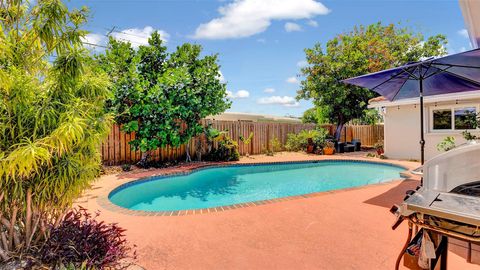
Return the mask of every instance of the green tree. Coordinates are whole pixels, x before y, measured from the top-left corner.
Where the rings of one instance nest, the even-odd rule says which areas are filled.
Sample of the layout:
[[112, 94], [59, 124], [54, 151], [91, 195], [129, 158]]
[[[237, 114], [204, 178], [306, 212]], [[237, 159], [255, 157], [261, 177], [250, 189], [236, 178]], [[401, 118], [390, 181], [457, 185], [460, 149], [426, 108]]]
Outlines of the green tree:
[[445, 46], [447, 42], [445, 36], [441, 35], [432, 36], [425, 40], [422, 34], [414, 32], [408, 28], [398, 26], [393, 24], [388, 25], [376, 24], [355, 27], [352, 31], [340, 34], [327, 42], [325, 49], [318, 43], [313, 47], [305, 50], [308, 65], [302, 69], [301, 74], [306, 77], [301, 83], [301, 88], [297, 94], [297, 99], [313, 99], [315, 105], [321, 108], [330, 122], [338, 125], [335, 135], [338, 140], [344, 124], [355, 118], [361, 118], [366, 110], [368, 100], [376, 96], [374, 92], [367, 89], [343, 84], [340, 80], [390, 68], [427, 57], [438, 56], [446, 54]]
[[329, 119], [325, 117], [325, 113], [323, 108], [316, 106], [318, 107], [311, 108], [305, 111], [302, 116], [302, 119], [301, 119], [303, 123], [323, 124], [324, 124], [328, 123]]
[[[202, 49], [199, 45], [184, 44], [176, 48], [174, 52], [168, 53], [158, 32], [154, 32], [149, 39], [149, 46], [140, 46], [138, 51], [133, 50], [130, 44], [111, 38], [105, 54], [98, 56], [101, 65], [113, 78], [113, 84], [112, 89], [114, 96], [109, 107], [116, 113], [116, 122], [123, 125], [123, 130], [128, 133], [135, 132], [136, 136], [130, 145], [135, 149], [139, 149], [142, 153], [142, 159], [139, 165], [145, 165], [148, 160], [150, 151], [168, 145], [176, 147], [189, 142], [192, 137], [203, 132], [204, 128], [199, 121], [207, 116], [220, 113], [229, 108], [230, 104], [226, 97], [226, 85], [219, 80], [219, 66], [217, 62], [217, 55], [200, 56]], [[187, 161], [191, 160], [187, 150]]]
[[86, 21], [88, 11], [85, 7], [80, 10], [70, 10], [59, 0], [42, 0], [31, 6], [28, 1], [2, 1], [0, 13], [0, 191], [0, 234], [3, 238], [0, 242], [0, 258], [5, 260], [31, 250], [40, 245], [47, 235], [51, 226], [60, 221], [63, 213], [99, 173], [101, 162], [98, 146], [110, 130], [111, 117], [104, 112], [104, 102], [108, 95], [108, 77], [93, 66], [87, 52], [82, 48], [81, 37], [87, 33], [80, 28]]
[[316, 124], [318, 123], [317, 114], [317, 108], [311, 108], [307, 110], [306, 110], [303, 114], [301, 119], [303, 123], [311, 123]]

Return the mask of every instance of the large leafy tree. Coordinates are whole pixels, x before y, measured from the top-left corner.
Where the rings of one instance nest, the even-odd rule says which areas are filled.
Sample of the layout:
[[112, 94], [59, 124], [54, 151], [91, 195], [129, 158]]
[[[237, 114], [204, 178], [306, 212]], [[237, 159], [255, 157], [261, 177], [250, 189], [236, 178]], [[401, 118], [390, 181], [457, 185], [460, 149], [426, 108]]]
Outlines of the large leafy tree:
[[320, 107], [312, 107], [314, 108], [307, 109], [303, 114], [301, 119], [303, 123], [323, 124], [324, 124], [328, 123], [328, 119], [325, 117], [325, 113], [323, 111]]
[[87, 33], [80, 28], [86, 21], [88, 9], [70, 10], [59, 0], [38, 0], [34, 6], [25, 1], [1, 1], [0, 20], [0, 218], [0, 258], [5, 260], [28, 251], [42, 243], [52, 225], [61, 220], [62, 214], [99, 173], [101, 162], [98, 146], [108, 132], [111, 118], [104, 110], [104, 102], [107, 98], [109, 81], [105, 73], [95, 68], [81, 44], [81, 37]]
[[[150, 151], [168, 145], [177, 147], [190, 141], [192, 137], [203, 132], [203, 127], [199, 121], [206, 116], [223, 112], [230, 106], [230, 102], [226, 99], [226, 85], [219, 80], [219, 68], [216, 55], [201, 56], [202, 49], [199, 45], [184, 44], [178, 47], [172, 53], [168, 53], [158, 32], [154, 32], [149, 39], [147, 46], [140, 46], [138, 50], [133, 50], [130, 44], [110, 38], [109, 46], [104, 55], [97, 56], [101, 65], [113, 78], [112, 90], [114, 94], [110, 106], [116, 114], [117, 123], [122, 124], [125, 132], [135, 132], [135, 140], [131, 141], [131, 145], [134, 149], [138, 149], [143, 153], [140, 164], [144, 164], [148, 159]], [[187, 150], [187, 160], [191, 159]]]
[[441, 35], [432, 36], [425, 40], [422, 34], [414, 32], [408, 28], [392, 24], [388, 25], [376, 24], [355, 27], [352, 31], [340, 34], [328, 41], [324, 49], [319, 42], [313, 47], [305, 50], [308, 65], [302, 69], [301, 74], [306, 77], [301, 83], [301, 88], [296, 95], [298, 99], [313, 99], [314, 103], [332, 123], [337, 124], [336, 137], [338, 139], [344, 124], [355, 118], [361, 118], [365, 112], [368, 100], [377, 95], [370, 90], [341, 83], [340, 80], [397, 66], [428, 57], [446, 54], [445, 46], [447, 42], [445, 36]]

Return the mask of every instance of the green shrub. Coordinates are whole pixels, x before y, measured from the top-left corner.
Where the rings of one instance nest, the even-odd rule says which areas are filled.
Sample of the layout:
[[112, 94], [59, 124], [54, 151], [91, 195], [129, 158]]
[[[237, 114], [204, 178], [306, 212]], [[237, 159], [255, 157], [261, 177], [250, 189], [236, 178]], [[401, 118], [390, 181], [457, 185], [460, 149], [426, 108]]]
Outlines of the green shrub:
[[463, 136], [465, 140], [470, 141], [479, 139], [478, 137], [474, 135], [470, 132], [466, 130], [462, 132], [462, 136]]
[[307, 143], [307, 141], [302, 139], [300, 136], [300, 134], [290, 133], [288, 134], [287, 135], [287, 140], [285, 146], [286, 150], [289, 151], [300, 151], [306, 149]]
[[324, 128], [320, 128], [313, 130], [302, 130], [297, 134], [291, 133], [287, 135], [287, 141], [284, 148], [288, 151], [306, 151], [306, 150], [308, 144], [308, 140], [310, 137], [317, 148], [323, 148], [325, 144], [326, 136], [327, 138], [328, 133]]
[[218, 140], [218, 146], [215, 148], [207, 155], [206, 160], [215, 161], [238, 161], [240, 157], [240, 155], [238, 151], [238, 143], [225, 134], [223, 134]]
[[130, 164], [126, 163], [128, 164], [123, 164], [121, 167], [124, 172], [132, 171], [131, 170], [131, 164]]
[[273, 137], [270, 141], [270, 146], [267, 148], [264, 147], [264, 145], [262, 145], [262, 151], [265, 155], [270, 156], [274, 156], [276, 152], [279, 152], [283, 150], [283, 147], [280, 141], [275, 137]]
[[271, 148], [271, 149], [275, 154], [275, 152], [279, 152], [283, 150], [283, 147], [281, 143], [278, 139], [279, 138], [273, 137], [275, 138], [272, 138], [270, 142]]
[[442, 152], [451, 150], [451, 149], [455, 148], [455, 138], [451, 136], [447, 136], [449, 137], [443, 138], [445, 139], [441, 142], [437, 144], [437, 150]]

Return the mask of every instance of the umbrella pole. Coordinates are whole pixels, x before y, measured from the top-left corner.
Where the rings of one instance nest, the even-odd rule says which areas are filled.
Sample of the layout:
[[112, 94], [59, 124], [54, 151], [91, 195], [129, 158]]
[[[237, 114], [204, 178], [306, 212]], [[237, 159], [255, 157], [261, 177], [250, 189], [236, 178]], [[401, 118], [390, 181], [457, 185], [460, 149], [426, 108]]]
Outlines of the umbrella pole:
[[420, 133], [421, 137], [420, 141], [421, 151], [421, 164], [423, 165], [425, 160], [424, 153], [425, 144], [424, 133], [424, 106], [423, 87], [423, 78], [421, 74], [420, 72], [420, 75], [420, 122]]

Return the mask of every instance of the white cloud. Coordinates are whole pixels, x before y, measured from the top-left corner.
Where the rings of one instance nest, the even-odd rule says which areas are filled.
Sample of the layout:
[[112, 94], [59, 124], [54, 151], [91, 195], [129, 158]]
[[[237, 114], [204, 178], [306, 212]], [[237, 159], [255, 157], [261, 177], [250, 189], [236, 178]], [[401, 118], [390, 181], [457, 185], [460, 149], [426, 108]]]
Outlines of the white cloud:
[[[130, 42], [133, 48], [137, 48], [141, 45], [148, 45], [148, 39], [154, 31], [158, 31], [163, 41], [167, 42], [170, 36], [168, 33], [162, 30], [155, 29], [151, 26], [147, 26], [142, 29], [138, 28], [131, 28], [116, 32], [112, 32], [111, 35], [114, 38], [121, 41]], [[84, 37], [82, 38], [82, 42], [86, 43], [95, 44], [101, 46], [96, 46], [87, 44], [84, 44], [86, 48], [91, 49], [98, 50], [107, 45], [108, 40], [106, 34], [89, 33]]]
[[286, 32], [302, 31], [302, 27], [298, 24], [290, 22], [286, 22], [288, 23], [285, 23], [284, 28]]
[[274, 93], [275, 91], [275, 89], [273, 88], [265, 88], [264, 91], [266, 93]]
[[469, 38], [469, 34], [467, 30], [468, 29], [462, 29], [456, 32], [458, 33], [458, 34], [465, 38]]
[[264, 97], [257, 100], [258, 105], [259, 104], [266, 105], [281, 105], [287, 107], [297, 107], [299, 106], [299, 102], [293, 97], [289, 96], [271, 96], [269, 97]]
[[307, 66], [308, 64], [309, 63], [305, 60], [302, 60], [297, 62], [297, 66], [302, 68]]
[[266, 43], [266, 39], [262, 38], [258, 38], [260, 39], [257, 39], [257, 42], [264, 44]]
[[95, 44], [99, 44], [103, 41], [104, 41], [106, 37], [102, 35], [93, 33], [90, 33], [86, 35], [86, 36], [82, 38], [82, 42], [85, 42]]
[[299, 80], [294, 76], [287, 78], [286, 82], [293, 84], [298, 84], [299, 82]]
[[192, 38], [201, 39], [218, 39], [239, 38], [251, 36], [265, 31], [271, 24], [271, 20], [306, 19], [310, 19], [317, 15], [323, 15], [327, 14], [331, 11], [321, 3], [314, 0], [264, 0], [260, 1], [256, 0], [236, 0], [217, 9], [221, 16], [198, 26]]
[[222, 72], [220, 71], [219, 70], [217, 77], [221, 83], [225, 83], [226, 81], [226, 80]]
[[81, 38], [81, 39], [87, 49], [94, 50], [99, 50], [103, 48], [95, 45], [105, 46], [106, 40], [106, 36], [98, 34], [92, 33], [90, 33]]
[[148, 45], [148, 39], [154, 31], [158, 31], [163, 41], [167, 42], [170, 36], [167, 32], [162, 30], [156, 29], [150, 26], [146, 26], [142, 29], [138, 28], [132, 28], [123, 30], [119, 32], [114, 32], [111, 34], [115, 39], [123, 41], [130, 42], [134, 48], [138, 48], [141, 45]]
[[318, 22], [314, 20], [309, 20], [308, 19], [307, 24], [313, 27], [318, 27]]
[[248, 98], [250, 95], [249, 91], [245, 90], [240, 90], [234, 93], [235, 92], [229, 91], [227, 89], [227, 97], [233, 99], [239, 99]]

